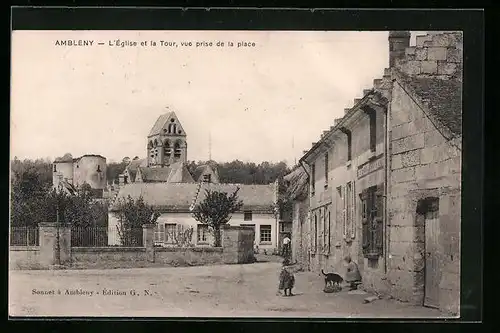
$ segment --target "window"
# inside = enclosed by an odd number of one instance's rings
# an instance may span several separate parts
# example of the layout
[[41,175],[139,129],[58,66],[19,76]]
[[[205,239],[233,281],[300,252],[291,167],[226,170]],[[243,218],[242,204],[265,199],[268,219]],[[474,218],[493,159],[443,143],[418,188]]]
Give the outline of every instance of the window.
[[316,254],[317,249],[318,233],[318,224],[317,215],[315,212],[314,217],[314,231],[313,248],[313,249]]
[[350,161],[351,161],[352,157],[352,134],[350,130],[345,128],[341,128],[341,130],[347,137],[347,160]]
[[207,174],[203,176],[204,182],[210,183],[211,181],[211,174]]
[[260,228],[260,243],[270,243],[271,241],[271,225],[261,225]]
[[252,211],[245,211],[244,214],[244,221],[252,221]]
[[161,243],[164,241],[165,237],[165,225],[163,224],[158,224],[155,229],[154,236],[154,242],[157,243]]
[[165,237],[164,239],[165,243],[172,244],[174,244],[176,239],[177,224],[173,223],[166,223],[165,226]]
[[54,164],[53,167],[53,172],[57,172],[56,164]]
[[324,165],[325,183],[325,187],[329,186],[328,185],[328,170],[329,158],[328,153],[325,153],[324,160]]
[[203,224],[198,224],[197,227],[197,243],[207,243],[208,227],[207,225]]
[[174,156],[178,158],[181,154],[180,143],[178,140],[176,143],[175,141],[174,150]]
[[167,139],[164,143],[164,154],[166,157],[170,157],[171,153],[171,150],[170,143]]
[[369,112],[370,120],[370,150],[373,152],[377,151],[376,150],[376,114],[375,110],[371,110],[371,112]]
[[316,174],[315,164],[312,164],[311,167],[311,194],[314,195],[315,189],[315,175],[316,177],[315,172]]
[[98,165],[97,168],[97,172],[101,172],[100,165]]
[[347,157],[348,161],[351,161],[352,157],[352,138],[350,130],[347,135],[347,146],[348,150],[347,153]]
[[344,205],[345,203],[344,233],[344,238],[347,240],[351,240],[355,236],[353,231],[355,227],[354,216],[355,216],[354,211],[355,213],[354,204],[354,182],[348,182],[345,188]]
[[382,186],[374,186],[364,190],[361,194],[362,210],[362,246],[365,257],[374,259],[383,254],[383,203]]
[[330,253],[331,245],[331,217],[330,210],[328,210],[328,217],[327,221],[328,231],[327,238],[328,236],[327,243],[327,247],[328,253]]

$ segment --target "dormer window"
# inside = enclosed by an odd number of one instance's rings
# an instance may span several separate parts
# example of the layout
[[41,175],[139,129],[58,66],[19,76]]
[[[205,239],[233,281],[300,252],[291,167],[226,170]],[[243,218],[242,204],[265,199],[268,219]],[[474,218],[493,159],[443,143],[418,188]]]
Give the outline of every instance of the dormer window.
[[329,186],[328,185],[328,170],[329,160],[328,151],[324,156],[324,165],[325,183],[325,187]]
[[351,161],[352,157],[352,134],[350,130],[345,128],[341,128],[341,130],[347,137],[347,161]]
[[211,174],[207,174],[203,176],[203,178],[204,182],[210,183],[211,181]]

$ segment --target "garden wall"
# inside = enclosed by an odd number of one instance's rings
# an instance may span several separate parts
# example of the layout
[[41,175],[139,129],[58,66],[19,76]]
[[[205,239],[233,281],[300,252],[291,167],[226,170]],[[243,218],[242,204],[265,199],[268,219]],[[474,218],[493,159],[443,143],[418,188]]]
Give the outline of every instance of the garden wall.
[[[255,262],[253,250],[253,242],[254,232],[252,227],[229,227],[224,230],[223,246],[219,248],[209,247],[192,247],[184,248],[176,247],[166,248],[153,246],[153,227],[148,225],[144,227],[143,239],[144,247],[127,247],[119,246],[97,247],[81,247],[61,246],[61,257],[67,260],[60,265],[56,265],[55,245],[55,238],[52,224],[47,224],[40,228],[40,238],[44,240],[39,247],[30,246],[10,246],[9,269],[46,269],[59,268],[80,269],[93,268],[97,269],[120,268],[160,267],[177,266],[192,266],[216,264],[242,264]],[[65,245],[69,245],[64,239],[71,239],[71,227],[60,227],[61,239]]]

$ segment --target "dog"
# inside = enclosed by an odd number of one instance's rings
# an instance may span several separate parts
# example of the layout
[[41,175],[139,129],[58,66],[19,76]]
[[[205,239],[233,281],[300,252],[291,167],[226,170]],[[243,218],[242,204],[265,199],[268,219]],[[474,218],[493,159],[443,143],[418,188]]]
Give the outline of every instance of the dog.
[[342,277],[338,274],[334,273],[325,273],[322,268],[321,272],[325,277],[325,289],[329,286],[335,286],[340,287],[340,284],[344,281]]

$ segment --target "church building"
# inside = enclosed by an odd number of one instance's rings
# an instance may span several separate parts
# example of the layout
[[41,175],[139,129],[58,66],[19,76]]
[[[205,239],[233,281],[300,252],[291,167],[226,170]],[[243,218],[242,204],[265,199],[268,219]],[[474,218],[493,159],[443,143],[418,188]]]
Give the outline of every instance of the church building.
[[[218,169],[210,164],[200,165],[191,173],[187,167],[187,134],[173,110],[159,117],[147,136],[147,158],[131,160],[123,174],[119,176],[120,186],[111,203],[109,217],[109,234],[116,234],[119,223],[117,216],[117,200],[142,197],[146,203],[161,213],[155,232],[155,245],[160,246],[177,246],[178,233],[183,230],[192,229],[192,238],[189,243],[194,246],[209,246],[213,244],[213,238],[206,226],[199,223],[194,219],[191,213],[194,206],[202,201],[207,190],[231,193],[238,189],[238,198],[243,201],[242,210],[233,214],[229,224],[253,227],[255,231],[255,245],[260,251],[271,252],[276,251],[278,236],[275,210],[277,199],[277,183],[263,185],[229,184],[220,183]],[[120,237],[109,237],[109,245],[117,245]]]

